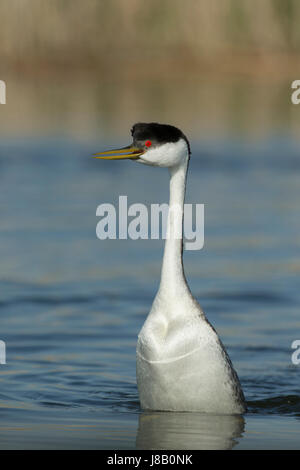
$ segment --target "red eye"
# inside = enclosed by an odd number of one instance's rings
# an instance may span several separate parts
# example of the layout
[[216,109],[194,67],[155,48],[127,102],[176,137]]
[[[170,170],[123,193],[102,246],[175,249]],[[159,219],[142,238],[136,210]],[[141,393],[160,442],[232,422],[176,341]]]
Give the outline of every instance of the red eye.
[[153,143],[149,140],[148,139],[145,143],[146,148],[147,147],[150,147],[152,144]]

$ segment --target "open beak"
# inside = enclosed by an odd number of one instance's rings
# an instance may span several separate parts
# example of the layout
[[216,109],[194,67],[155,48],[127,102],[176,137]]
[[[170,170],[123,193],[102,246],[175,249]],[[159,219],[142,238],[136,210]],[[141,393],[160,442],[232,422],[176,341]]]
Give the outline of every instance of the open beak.
[[131,145],[122,148],[106,151],[95,154],[94,155],[95,158],[111,160],[130,159],[138,159],[140,155],[144,154],[144,150],[140,148],[135,147]]

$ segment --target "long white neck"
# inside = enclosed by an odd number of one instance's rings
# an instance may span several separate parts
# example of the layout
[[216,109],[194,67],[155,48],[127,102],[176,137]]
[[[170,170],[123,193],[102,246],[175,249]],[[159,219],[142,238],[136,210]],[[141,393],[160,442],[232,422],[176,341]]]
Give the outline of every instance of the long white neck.
[[170,191],[169,210],[167,228],[167,239],[166,237],[161,276],[161,280],[159,290],[159,295],[170,297],[177,297],[185,293],[190,293],[189,289],[187,285],[184,273],[182,256],[183,248],[183,219],[186,179],[188,164],[188,159],[186,161],[177,166],[170,169]]

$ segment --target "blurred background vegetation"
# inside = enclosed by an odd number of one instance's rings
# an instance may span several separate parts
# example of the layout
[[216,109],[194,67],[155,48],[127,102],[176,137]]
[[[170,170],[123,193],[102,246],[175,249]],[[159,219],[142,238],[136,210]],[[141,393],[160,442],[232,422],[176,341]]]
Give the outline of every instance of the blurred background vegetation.
[[299,110],[290,103],[291,82],[300,77],[300,0],[171,0],[0,0],[0,78],[7,82],[7,106],[0,113],[6,118],[1,124],[1,133],[25,135],[38,133],[73,134],[82,137],[98,134],[108,136],[118,131],[123,138],[132,122],[140,120],[166,121],[187,129],[195,137],[233,134],[262,135],[275,132],[290,132],[296,136]]

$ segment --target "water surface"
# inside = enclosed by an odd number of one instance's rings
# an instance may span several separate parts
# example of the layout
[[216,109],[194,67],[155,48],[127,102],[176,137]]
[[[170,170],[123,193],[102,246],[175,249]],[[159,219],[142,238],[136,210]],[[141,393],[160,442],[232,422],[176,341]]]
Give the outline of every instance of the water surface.
[[0,447],[4,449],[77,448],[108,449],[227,449],[300,449],[300,411],[299,379],[300,367],[291,362],[291,342],[300,338],[299,310],[300,298],[299,281],[300,267],[299,248],[300,212],[299,145],[289,139],[272,137],[255,143],[233,139],[192,142],[193,152],[188,179],[187,203],[205,203],[205,245],[202,251],[187,251],[184,256],[186,273],[192,290],[225,344],[240,378],[248,405],[248,413],[242,417],[181,413],[142,412],[139,406],[135,377],[135,348],[137,335],[146,317],[158,286],[163,242],[154,240],[99,240],[96,236],[96,207],[103,202],[117,204],[119,195],[127,195],[129,204],[140,202],[148,205],[168,201],[168,175],[166,171],[129,162],[99,162],[89,157],[94,151],[119,142],[84,142],[66,139],[14,140],[2,139],[0,146],[0,207],[1,211],[0,276],[0,339],[6,341],[7,365],[0,365]]

